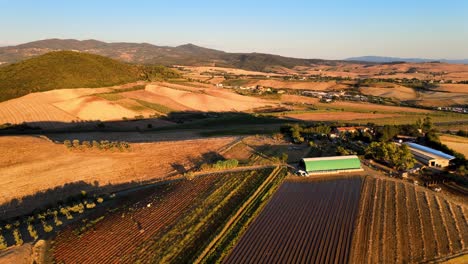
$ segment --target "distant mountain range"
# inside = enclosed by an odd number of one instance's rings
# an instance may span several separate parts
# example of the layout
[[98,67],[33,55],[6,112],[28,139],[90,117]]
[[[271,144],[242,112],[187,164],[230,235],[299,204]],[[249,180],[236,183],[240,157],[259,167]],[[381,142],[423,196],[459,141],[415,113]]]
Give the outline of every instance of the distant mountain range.
[[209,65],[225,67],[233,67],[250,70],[263,71],[268,71],[270,67],[277,66],[291,68],[295,66],[307,66],[313,64],[333,64],[337,62],[315,59],[302,59],[292,58],[275,55],[258,53],[230,53],[222,51],[200,47],[192,44],[187,44],[175,47],[163,46],[158,46],[146,43],[108,43],[95,40],[53,39],[47,39],[14,46],[0,47],[0,63],[10,63],[19,61],[53,51],[64,50],[71,50],[85,52],[100,55],[127,62],[142,64],[183,65]]
[[[225,67],[232,67],[257,71],[269,71],[274,67],[282,67],[291,68],[295,66],[333,65],[354,61],[361,63],[380,63],[400,61],[415,62],[420,62],[435,61],[428,59],[407,59],[370,56],[351,58],[344,60],[301,59],[269,54],[257,53],[230,53],[218,50],[210,49],[190,44],[173,47],[167,46],[159,46],[147,43],[128,43],[124,42],[110,43],[94,40],[56,39],[46,39],[13,46],[0,47],[0,64],[6,64],[16,62],[53,51],[70,50],[85,52],[108,57],[129,63],[146,64],[177,65],[207,65]],[[468,60],[440,60],[441,62],[456,63],[463,63],[468,64]]]
[[362,56],[360,57],[353,57],[345,59],[347,61],[371,62],[376,63],[381,63],[402,62],[420,63],[427,62],[436,62],[434,61],[441,62],[455,64],[468,64],[468,59],[449,60],[445,59],[435,59],[413,58],[403,58],[393,57],[371,56]]

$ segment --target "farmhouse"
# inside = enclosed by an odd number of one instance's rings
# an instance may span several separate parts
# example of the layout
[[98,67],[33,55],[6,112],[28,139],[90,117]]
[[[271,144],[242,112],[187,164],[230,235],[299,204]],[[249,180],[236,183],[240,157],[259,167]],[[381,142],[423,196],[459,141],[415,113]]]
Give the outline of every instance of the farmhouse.
[[414,155],[415,159],[429,167],[436,167],[443,168],[448,166],[451,160],[455,159],[455,157],[434,149],[421,145],[414,143],[404,143],[409,147],[412,154]]
[[300,165],[308,174],[331,174],[347,172],[362,171],[361,164],[359,158],[355,155],[348,156],[337,156],[327,157],[309,158],[305,158],[301,160]]

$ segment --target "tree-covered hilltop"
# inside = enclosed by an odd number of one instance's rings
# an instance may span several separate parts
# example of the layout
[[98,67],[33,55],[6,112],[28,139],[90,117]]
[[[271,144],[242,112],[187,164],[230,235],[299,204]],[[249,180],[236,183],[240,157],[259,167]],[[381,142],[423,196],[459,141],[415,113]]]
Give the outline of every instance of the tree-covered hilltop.
[[159,80],[169,78],[176,78],[180,76],[176,71],[162,66],[148,66],[134,65],[121,62],[105,57],[97,55],[79,52],[67,51],[60,51],[49,53],[0,68],[0,101],[6,100],[22,96],[30,93],[65,88],[89,88],[110,86],[133,82],[140,80]]

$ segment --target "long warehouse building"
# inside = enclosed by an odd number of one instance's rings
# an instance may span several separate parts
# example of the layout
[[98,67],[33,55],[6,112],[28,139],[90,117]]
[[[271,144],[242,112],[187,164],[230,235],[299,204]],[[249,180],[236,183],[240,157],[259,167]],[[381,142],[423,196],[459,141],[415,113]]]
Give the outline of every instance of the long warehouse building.
[[301,160],[300,165],[308,174],[330,174],[348,172],[362,171],[361,163],[359,159],[356,155],[351,155],[347,156],[339,156],[325,157],[309,158],[305,158]]
[[421,145],[414,143],[403,143],[409,146],[411,152],[415,158],[415,159],[429,167],[436,167],[443,168],[449,166],[451,160],[455,159],[455,157],[440,151]]

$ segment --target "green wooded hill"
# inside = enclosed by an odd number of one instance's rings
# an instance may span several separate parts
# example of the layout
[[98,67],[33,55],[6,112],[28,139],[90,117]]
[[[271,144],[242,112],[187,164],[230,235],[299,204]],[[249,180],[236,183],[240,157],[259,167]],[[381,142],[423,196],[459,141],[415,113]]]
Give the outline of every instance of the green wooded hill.
[[58,51],[49,53],[0,68],[0,101],[7,100],[25,95],[29,93],[64,88],[91,88],[117,85],[141,80],[170,78],[177,77],[178,73],[172,70],[162,66],[143,66],[128,64],[105,57],[97,55],[79,52],[69,51]]

